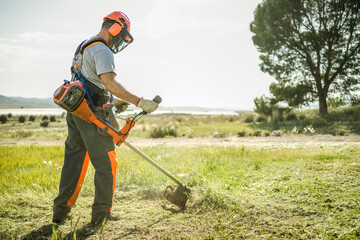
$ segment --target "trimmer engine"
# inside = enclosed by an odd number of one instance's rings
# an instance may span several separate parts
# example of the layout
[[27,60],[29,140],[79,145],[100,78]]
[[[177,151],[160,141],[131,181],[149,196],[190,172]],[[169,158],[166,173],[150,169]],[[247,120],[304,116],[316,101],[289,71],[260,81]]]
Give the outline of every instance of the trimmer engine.
[[82,84],[80,81],[68,82],[70,81],[65,81],[65,83],[56,90],[53,95],[55,103],[62,108],[70,112],[72,112],[77,109],[83,100],[85,96],[86,92],[84,88],[83,89]]

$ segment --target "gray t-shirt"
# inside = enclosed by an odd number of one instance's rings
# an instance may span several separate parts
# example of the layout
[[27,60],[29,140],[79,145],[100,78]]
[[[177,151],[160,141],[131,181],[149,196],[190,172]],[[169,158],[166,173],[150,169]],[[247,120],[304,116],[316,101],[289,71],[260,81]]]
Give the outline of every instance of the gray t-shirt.
[[[88,80],[93,83],[101,89],[105,90],[105,87],[100,77],[100,75],[104,73],[115,72],[114,55],[112,51],[107,46],[102,43],[96,43],[85,50],[83,54],[83,60],[81,70],[81,74]],[[93,37],[88,40],[94,39]]]

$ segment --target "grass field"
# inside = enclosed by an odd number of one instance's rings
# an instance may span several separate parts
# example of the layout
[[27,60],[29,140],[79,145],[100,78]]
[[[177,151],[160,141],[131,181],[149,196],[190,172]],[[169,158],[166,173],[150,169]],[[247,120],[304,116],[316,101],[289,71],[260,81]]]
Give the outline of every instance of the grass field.
[[249,145],[245,143],[230,145],[220,139],[217,145],[188,145],[170,146],[165,144],[142,146],[141,150],[170,171],[192,188],[192,194],[185,211],[181,211],[163,199],[163,190],[172,182],[125,146],[117,147],[118,161],[117,183],[113,211],[118,219],[107,223],[97,230],[89,226],[91,206],[94,194],[93,182],[94,170],[90,165],[77,205],[73,208],[71,220],[56,228],[51,225],[52,211],[52,201],[57,192],[63,156],[63,146],[18,145],[10,146],[0,146],[0,239],[360,239],[360,140],[356,139],[339,141],[290,142],[285,139],[281,142],[268,142]]

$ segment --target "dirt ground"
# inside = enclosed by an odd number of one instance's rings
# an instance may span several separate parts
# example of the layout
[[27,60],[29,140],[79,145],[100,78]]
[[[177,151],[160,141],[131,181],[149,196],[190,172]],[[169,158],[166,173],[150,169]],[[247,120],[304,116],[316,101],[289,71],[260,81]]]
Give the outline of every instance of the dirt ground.
[[[292,136],[270,137],[239,137],[217,138],[154,138],[150,139],[142,138],[132,138],[130,137],[126,140],[136,146],[155,146],[162,145],[166,146],[197,145],[252,145],[280,144],[303,143],[307,143],[336,142],[340,143],[353,142],[360,142],[360,136],[343,136],[321,135],[316,135],[312,136]],[[33,144],[40,145],[63,145],[65,140],[59,140],[45,141],[37,140],[35,141],[22,141],[0,142],[0,145],[29,145]]]

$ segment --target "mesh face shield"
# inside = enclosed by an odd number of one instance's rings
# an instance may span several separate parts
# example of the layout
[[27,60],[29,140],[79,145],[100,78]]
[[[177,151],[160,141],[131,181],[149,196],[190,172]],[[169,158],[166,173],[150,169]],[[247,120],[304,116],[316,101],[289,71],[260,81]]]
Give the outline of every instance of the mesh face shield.
[[116,36],[112,37],[113,46],[111,48],[114,54],[115,54],[121,51],[127,47],[130,43],[132,43],[134,39],[133,38],[129,32],[124,28],[123,28],[120,33]]

